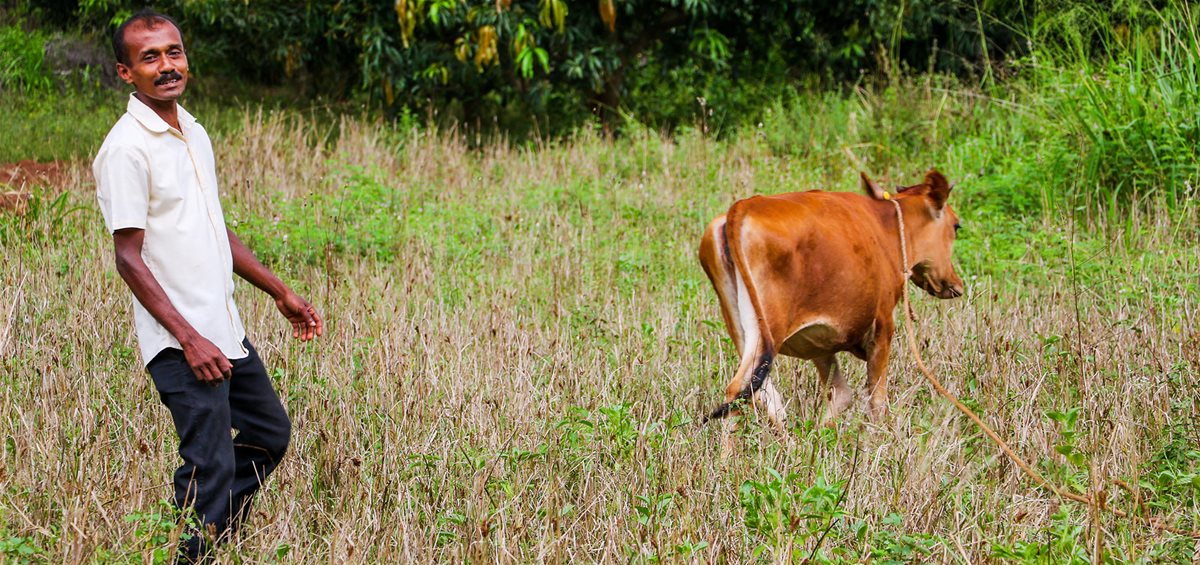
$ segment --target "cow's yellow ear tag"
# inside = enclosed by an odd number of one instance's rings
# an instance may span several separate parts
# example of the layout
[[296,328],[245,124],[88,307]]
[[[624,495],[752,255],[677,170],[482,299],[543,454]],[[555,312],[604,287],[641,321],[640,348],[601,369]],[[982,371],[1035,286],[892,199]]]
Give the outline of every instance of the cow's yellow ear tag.
[[884,200],[890,200],[891,196],[889,192],[887,191],[882,191],[882,196]]

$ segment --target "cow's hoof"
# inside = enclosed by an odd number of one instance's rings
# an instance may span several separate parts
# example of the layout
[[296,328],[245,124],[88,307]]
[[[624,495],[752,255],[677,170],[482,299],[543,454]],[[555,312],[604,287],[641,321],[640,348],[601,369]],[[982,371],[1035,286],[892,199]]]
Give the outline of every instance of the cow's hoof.
[[829,412],[831,417],[835,418],[839,415],[853,403],[854,399],[854,395],[848,387],[840,388],[835,387],[830,389],[830,395]]
[[882,404],[871,403],[868,412],[868,416],[871,423],[878,425],[883,424],[888,415],[888,409],[886,404]]
[[822,420],[822,424],[826,427],[836,427],[839,416],[853,403],[854,397],[850,390],[847,388],[840,389],[835,387],[829,390],[829,401],[826,412]]
[[722,420],[721,445],[721,459],[728,459],[733,453],[735,445],[735,436],[736,424],[732,418],[727,418]]
[[763,409],[766,413],[768,421],[776,431],[781,433],[786,432],[785,422],[787,417],[787,413],[779,394],[773,387],[768,391],[764,390],[759,392],[755,397],[757,406]]

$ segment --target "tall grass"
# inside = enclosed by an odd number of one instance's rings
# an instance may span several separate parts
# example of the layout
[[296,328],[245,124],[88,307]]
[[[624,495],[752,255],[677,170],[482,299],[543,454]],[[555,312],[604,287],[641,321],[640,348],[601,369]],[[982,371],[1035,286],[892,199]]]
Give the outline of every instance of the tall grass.
[[1117,3],[1069,2],[1052,9],[1040,4],[1027,34],[1028,54],[1001,64],[1000,80],[978,88],[951,78],[932,75],[890,77],[882,86],[862,85],[843,92],[789,95],[766,111],[759,125],[775,151],[816,158],[823,167],[839,162],[848,147],[868,165],[892,174],[897,164],[921,155],[927,163],[971,163],[965,172],[983,177],[986,205],[1008,214],[1058,214],[1080,210],[1107,215],[1106,221],[1114,225],[1132,209],[1145,210],[1160,203],[1172,209],[1197,197],[1200,175],[1200,15],[1189,3],[1169,3],[1164,9],[1137,0]]
[[[720,397],[736,361],[710,289],[695,261],[696,239],[706,221],[743,195],[815,187],[854,190],[854,164],[819,151],[783,151],[770,129],[723,143],[692,134],[670,140],[645,131],[611,142],[588,130],[537,149],[496,143],[472,152],[454,133],[402,130],[346,119],[332,140],[327,126],[298,116],[250,113],[232,136],[216,131],[228,219],[244,237],[327,316],[329,333],[316,345],[293,343],[270,302],[246,287],[237,292],[245,319],[296,424],[292,451],[265,489],[249,526],[221,559],[246,562],[541,561],[985,561],[1001,557],[1054,562],[1086,561],[1096,534],[1112,562],[1184,560],[1194,542],[1131,522],[1087,519],[1087,509],[1063,504],[1030,485],[948,406],[931,396],[900,347],[892,363],[892,415],[883,427],[870,425],[856,409],[834,430],[818,428],[822,397],[810,366],[784,358],[774,373],[793,417],[789,434],[779,437],[749,415],[733,458],[720,460],[717,429],[696,422]],[[1071,225],[1040,216],[1009,224],[972,212],[983,183],[968,156],[987,153],[945,116],[976,112],[979,98],[918,87],[891,95],[864,93],[829,120],[903,133],[906,113],[883,104],[890,97],[923,108],[915,121],[939,123],[936,147],[954,157],[942,167],[961,184],[951,199],[965,219],[959,252],[969,294],[958,301],[916,300],[922,344],[934,369],[1044,472],[1080,491],[1107,488],[1110,504],[1133,512],[1135,496],[1112,485],[1121,478],[1153,514],[1196,528],[1200,455],[1194,448],[1197,393],[1197,239],[1195,206],[1149,210],[1127,238],[1086,235],[1093,230],[1121,235],[1124,225]],[[91,201],[85,167],[80,166],[59,205],[40,205],[27,217],[0,217],[0,304],[6,305],[0,355],[0,525],[3,556],[68,562],[121,562],[167,556],[176,524],[161,505],[176,458],[174,433],[135,352],[127,292],[111,266],[110,240]],[[899,183],[931,164],[919,150],[913,161],[896,152],[871,157]],[[860,363],[845,359],[852,383],[864,381]]]
[[1030,33],[1037,44],[1024,64],[1040,117],[1047,122],[1066,142],[1050,150],[1072,166],[1073,174],[1059,180],[1057,185],[1063,193],[1079,195],[1084,203],[1104,206],[1113,214],[1124,204],[1142,205],[1158,198],[1172,207],[1196,196],[1200,178],[1200,27],[1199,15],[1190,3],[1169,3],[1162,10],[1138,1],[1107,6],[1103,3],[1081,4],[1041,21]]
[[45,67],[43,59],[43,46],[48,37],[45,33],[27,31],[16,25],[0,25],[0,93],[10,93],[49,90],[52,83],[49,72]]

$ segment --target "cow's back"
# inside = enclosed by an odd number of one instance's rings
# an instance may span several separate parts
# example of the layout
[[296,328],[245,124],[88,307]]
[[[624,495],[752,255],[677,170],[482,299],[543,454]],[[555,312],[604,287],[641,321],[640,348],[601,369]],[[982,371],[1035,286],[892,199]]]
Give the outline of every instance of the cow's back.
[[896,244],[886,239],[899,237],[884,231],[872,200],[859,194],[813,191],[751,198],[736,202],[728,213],[726,229],[741,268],[748,269],[761,309],[772,314],[764,317],[774,340],[782,344],[781,353],[809,358],[831,351],[858,350],[864,339],[870,339],[877,316],[890,315],[897,296],[898,265],[886,251]]

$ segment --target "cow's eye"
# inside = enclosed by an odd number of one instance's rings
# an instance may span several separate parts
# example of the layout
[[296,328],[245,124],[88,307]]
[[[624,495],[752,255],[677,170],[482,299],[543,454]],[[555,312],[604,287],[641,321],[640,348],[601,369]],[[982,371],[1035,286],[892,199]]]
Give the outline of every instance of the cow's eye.
[[957,234],[961,227],[961,224],[957,223],[956,222],[953,227],[956,234]]

